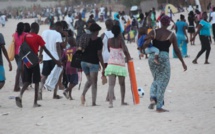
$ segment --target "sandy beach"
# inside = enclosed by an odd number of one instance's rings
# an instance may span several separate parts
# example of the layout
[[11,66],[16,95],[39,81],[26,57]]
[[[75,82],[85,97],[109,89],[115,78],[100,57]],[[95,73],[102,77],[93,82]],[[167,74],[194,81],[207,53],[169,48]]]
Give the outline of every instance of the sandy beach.
[[[0,92],[0,134],[81,134],[215,134],[215,87],[214,83],[215,69],[215,43],[213,42],[211,46],[211,52],[209,60],[211,64],[207,65],[204,64],[205,54],[200,57],[196,65],[192,64],[192,61],[195,57],[201,48],[200,42],[197,35],[195,46],[188,45],[188,53],[191,57],[184,59],[189,69],[184,73],[180,60],[172,58],[172,47],[170,48],[171,78],[170,82],[166,90],[165,97],[165,108],[171,111],[167,113],[158,113],[153,110],[148,110],[150,86],[152,82],[152,76],[149,68],[147,59],[144,58],[139,60],[136,43],[127,43],[130,53],[134,60],[137,81],[138,87],[142,87],[146,94],[139,100],[141,101],[139,105],[133,105],[132,95],[131,93],[129,76],[126,79],[126,95],[125,100],[130,104],[127,106],[120,106],[120,89],[117,81],[115,89],[116,99],[114,102],[114,108],[110,109],[108,107],[108,102],[105,101],[108,87],[108,84],[102,86],[101,79],[101,72],[99,73],[98,80],[97,104],[100,106],[92,107],[91,104],[91,90],[88,91],[86,96],[87,106],[80,106],[80,98],[86,78],[84,74],[82,74],[83,78],[81,88],[79,91],[77,85],[73,90],[73,97],[75,100],[70,101],[65,98],[58,100],[52,99],[53,92],[44,90],[43,95],[43,100],[38,102],[42,107],[33,109],[34,89],[29,88],[24,94],[23,99],[23,108],[18,108],[15,103],[14,96],[17,96],[19,93],[13,91],[16,69],[15,61],[12,61],[13,68],[12,72],[8,72],[8,64],[4,57],[4,65],[6,72],[6,81],[5,85]],[[0,32],[4,35],[7,49],[12,39],[11,35],[15,31],[17,23],[21,21],[33,23],[34,19],[27,19],[19,20],[9,19],[4,28],[0,27]],[[44,29],[48,29],[48,25],[40,25],[40,35]],[[99,22],[103,29],[100,33],[105,30],[105,24]],[[180,14],[176,14],[173,19],[179,19]],[[63,97],[63,91],[61,90],[57,93]],[[182,13],[185,14],[187,19],[187,12]]]

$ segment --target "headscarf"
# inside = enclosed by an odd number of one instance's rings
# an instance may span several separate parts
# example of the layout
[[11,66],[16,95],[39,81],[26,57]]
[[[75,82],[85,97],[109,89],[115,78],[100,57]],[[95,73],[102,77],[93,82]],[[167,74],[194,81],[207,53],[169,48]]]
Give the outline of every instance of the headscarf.
[[160,21],[163,26],[169,26],[170,24],[171,19],[170,18],[170,17],[165,15],[163,16],[162,16]]

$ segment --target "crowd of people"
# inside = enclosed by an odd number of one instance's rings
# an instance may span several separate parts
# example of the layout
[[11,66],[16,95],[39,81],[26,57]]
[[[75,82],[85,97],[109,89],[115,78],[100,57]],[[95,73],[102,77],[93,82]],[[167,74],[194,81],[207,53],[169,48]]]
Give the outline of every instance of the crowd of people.
[[[18,22],[16,31],[12,36],[15,43],[15,59],[17,66],[14,91],[20,91],[20,95],[16,97],[16,105],[22,109],[22,98],[23,94],[31,83],[35,83],[35,92],[34,107],[40,107],[37,101],[42,99],[42,91],[47,79],[56,66],[64,68],[59,76],[58,81],[55,85],[53,99],[60,99],[63,97],[57,94],[58,88],[65,88],[63,95],[68,99],[72,100],[72,90],[78,83],[80,79],[79,72],[83,71],[87,80],[84,86],[81,96],[81,102],[83,106],[86,101],[85,97],[88,90],[91,86],[92,94],[92,106],[96,106],[98,73],[102,69],[102,84],[107,83],[107,76],[109,85],[106,99],[109,103],[109,107],[113,108],[113,100],[115,99],[114,88],[118,76],[121,94],[121,105],[128,105],[125,101],[125,78],[127,75],[127,71],[125,67],[126,62],[132,59],[126,44],[125,40],[131,40],[135,38],[137,44],[139,57],[140,59],[145,55],[148,59],[150,69],[154,78],[150,90],[150,102],[149,109],[153,109],[156,105],[156,112],[167,112],[168,110],[162,108],[164,104],[164,96],[165,90],[168,85],[170,78],[170,72],[169,49],[172,44],[173,48],[173,57],[179,59],[185,72],[188,69],[183,59],[190,57],[187,53],[187,43],[190,41],[191,45],[195,45],[195,37],[199,35],[202,47],[193,62],[195,65],[200,56],[206,51],[205,64],[209,64],[210,45],[212,41],[210,32],[211,28],[210,20],[213,25],[213,33],[215,38],[215,6],[210,13],[210,19],[208,22],[208,12],[201,13],[197,8],[195,11],[190,11],[187,19],[189,24],[187,24],[185,16],[181,14],[180,19],[175,22],[172,19],[172,13],[166,14],[163,12],[158,16],[156,15],[155,8],[144,14],[140,11],[139,15],[130,17],[123,12],[114,13],[113,18],[105,16],[106,31],[99,36],[99,32],[102,28],[98,25],[96,17],[92,13],[88,20],[84,20],[82,12],[78,14],[78,19],[73,26],[73,22],[69,19],[71,14],[67,13],[63,21],[53,20],[50,24],[50,29],[44,30],[41,36],[38,34],[40,25],[35,22],[31,24]],[[23,64],[22,57],[19,56],[19,48],[25,41],[38,57],[43,66],[40,72],[39,63],[31,68],[29,68]],[[0,43],[1,49],[9,63],[10,71],[12,68],[10,60],[4,46],[5,44],[3,35],[0,33]],[[77,53],[81,53],[81,59],[80,63],[81,69],[70,65],[72,61],[77,60],[72,57]],[[5,81],[4,68],[0,63],[1,71],[0,80],[2,89]],[[172,21],[173,27],[176,31],[176,35],[171,31],[167,29]],[[188,38],[187,29],[190,34],[190,40]],[[2,55],[0,60],[2,64]]]

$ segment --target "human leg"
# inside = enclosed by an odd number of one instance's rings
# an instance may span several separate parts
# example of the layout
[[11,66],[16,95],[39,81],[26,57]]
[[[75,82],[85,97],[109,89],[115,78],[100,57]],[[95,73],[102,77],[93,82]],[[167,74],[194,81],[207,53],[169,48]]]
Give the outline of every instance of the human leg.
[[97,92],[97,82],[98,72],[90,72],[90,75],[92,87],[91,86],[92,92],[92,106],[96,106],[96,102]]
[[125,77],[123,76],[119,76],[119,80],[121,95],[121,105],[129,105],[124,101],[125,99]]
[[71,75],[67,75],[67,78],[69,79],[67,79],[69,83],[69,87],[64,91],[64,94],[67,99],[73,100],[72,96],[71,92],[72,94],[72,90],[78,83],[78,74],[73,74]]
[[45,82],[47,78],[51,72],[55,65],[55,62],[51,60],[47,60],[49,61],[43,61],[42,76],[40,86],[38,93],[38,100],[42,100],[42,90],[44,87]]
[[158,65],[153,62],[154,56],[152,55],[150,55],[149,60],[149,64],[152,75],[154,79],[154,80],[151,86],[150,91],[150,100],[151,102],[148,108],[151,109],[153,109],[155,105],[157,105],[157,109],[162,109],[163,104],[164,100],[164,96],[165,90],[168,84],[170,77],[170,64],[168,58],[168,53],[164,52],[163,52],[159,54],[159,62],[160,64]]
[[205,64],[209,64],[209,62],[208,61],[211,49],[211,47],[210,42],[208,37],[208,42],[204,42],[206,43],[204,44],[206,48],[206,55]]
[[114,88],[116,80],[116,76],[114,75],[109,75],[109,82],[108,95],[109,104],[109,108],[112,108],[113,106],[113,102],[114,92]]
[[17,68],[16,72],[15,81],[14,90],[15,92],[20,91],[20,88],[19,81],[20,83],[19,79],[20,81],[21,71],[21,65],[20,61],[21,63],[20,58],[18,55],[15,55],[15,60],[17,64]]
[[1,81],[0,84],[0,89],[2,89],[5,83],[5,81]]
[[213,38],[215,42],[215,24],[212,24],[213,37]]
[[29,82],[24,82],[24,83],[19,96],[15,98],[16,104],[18,107],[22,108],[22,97],[27,88],[30,84]]
[[194,64],[197,64],[197,61],[200,56],[206,51],[205,42],[207,42],[207,39],[203,36],[200,35],[201,47],[201,49],[194,60],[193,61]]
[[87,80],[85,84],[84,89],[81,96],[81,104],[84,105],[86,100],[85,97],[86,93],[90,87],[91,85],[90,70],[88,66],[88,63],[84,62],[81,62],[81,65],[82,69],[84,72],[86,76]]
[[40,83],[35,83],[35,91],[34,104],[33,106],[36,107],[40,107],[41,105],[37,103],[38,98],[39,84]]

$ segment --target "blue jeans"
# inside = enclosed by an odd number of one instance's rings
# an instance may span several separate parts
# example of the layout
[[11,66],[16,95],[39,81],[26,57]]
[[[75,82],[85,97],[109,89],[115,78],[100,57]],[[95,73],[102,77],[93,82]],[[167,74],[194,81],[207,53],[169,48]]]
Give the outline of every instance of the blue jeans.
[[88,75],[89,74],[92,72],[98,72],[99,70],[99,64],[94,64],[86,62],[81,62],[81,66],[83,71],[84,71],[84,73]]
[[145,53],[148,54],[155,53],[155,55],[159,55],[159,49],[155,47],[151,46],[152,47],[149,47],[145,49]]

